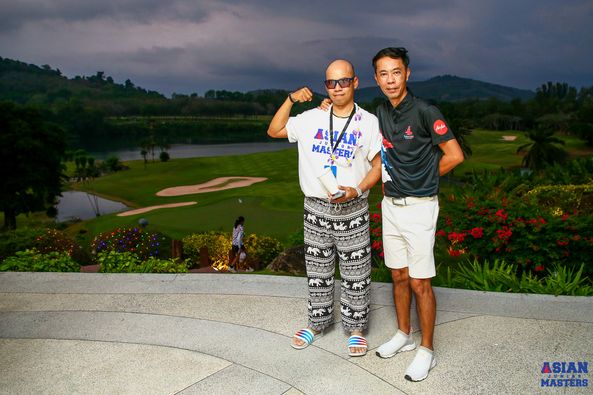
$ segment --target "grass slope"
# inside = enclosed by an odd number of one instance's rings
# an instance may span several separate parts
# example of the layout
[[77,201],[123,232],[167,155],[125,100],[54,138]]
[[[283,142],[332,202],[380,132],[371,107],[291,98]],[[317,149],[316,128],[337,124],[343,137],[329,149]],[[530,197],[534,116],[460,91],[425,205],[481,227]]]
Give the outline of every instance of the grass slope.
[[[197,201],[195,206],[158,210],[130,217],[104,216],[88,222],[85,226],[93,234],[122,225],[135,224],[139,218],[147,218],[151,227],[161,230],[174,237],[181,237],[192,232],[212,230],[230,231],[235,218],[240,215],[246,216],[246,231],[275,236],[283,240],[302,226],[302,195],[298,184],[297,153],[293,149],[277,152],[225,157],[179,159],[164,163],[151,163],[145,168],[141,161],[129,162],[130,170],[103,177],[89,183],[74,185],[79,189],[123,201],[134,208],[174,202]],[[234,177],[238,176],[268,177],[267,181],[244,188],[175,197],[157,197],[155,193],[162,189],[175,186],[199,184],[217,177]]]

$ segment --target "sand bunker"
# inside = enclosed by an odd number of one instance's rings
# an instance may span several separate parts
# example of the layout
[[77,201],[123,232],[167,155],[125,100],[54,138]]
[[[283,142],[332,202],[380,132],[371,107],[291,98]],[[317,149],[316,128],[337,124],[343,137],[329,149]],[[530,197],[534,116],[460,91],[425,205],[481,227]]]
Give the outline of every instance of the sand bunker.
[[156,193],[157,196],[169,197],[210,192],[249,186],[256,183],[266,181],[268,178],[258,177],[220,177],[201,184],[168,188],[162,190]]
[[517,136],[513,135],[504,135],[506,136],[502,136],[501,140],[506,141],[515,141],[517,138]]
[[187,206],[197,204],[197,202],[193,201],[191,202],[187,202],[175,203],[159,205],[152,206],[126,211],[116,215],[121,217],[134,215],[143,213],[162,208],[171,208],[176,207]]

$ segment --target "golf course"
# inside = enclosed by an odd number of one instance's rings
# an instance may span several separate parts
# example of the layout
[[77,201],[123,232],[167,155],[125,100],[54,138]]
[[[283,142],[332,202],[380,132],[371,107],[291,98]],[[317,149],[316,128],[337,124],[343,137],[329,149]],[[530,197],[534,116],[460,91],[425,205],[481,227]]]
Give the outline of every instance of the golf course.
[[[71,184],[71,188],[88,192],[122,202],[134,209],[158,205],[193,202],[198,203],[180,207],[162,208],[135,215],[123,216],[112,214],[74,225],[74,229],[87,229],[89,236],[121,226],[137,224],[141,217],[149,221],[149,228],[163,232],[174,238],[181,238],[191,233],[209,231],[230,231],[235,218],[241,215],[246,217],[246,232],[272,236],[285,243],[290,236],[302,231],[302,211],[303,197],[299,187],[297,147],[283,151],[231,156],[183,159],[173,159],[167,162],[150,162],[145,166],[142,160],[126,162],[129,169],[88,181]],[[474,130],[468,139],[474,154],[455,170],[453,177],[458,178],[469,172],[521,166],[521,156],[516,154],[517,148],[528,141],[524,135],[515,131],[500,131]],[[170,188],[206,183],[220,177],[227,177],[231,180],[246,177],[258,177],[267,179],[249,186],[177,196],[157,196],[157,192]],[[582,142],[572,136],[560,136],[566,143],[565,147],[573,155],[585,154]],[[380,185],[371,191],[370,202],[371,211],[379,212],[375,205],[381,200]],[[517,137],[512,140],[502,138],[509,135]],[[443,192],[448,189],[445,181],[442,186]]]

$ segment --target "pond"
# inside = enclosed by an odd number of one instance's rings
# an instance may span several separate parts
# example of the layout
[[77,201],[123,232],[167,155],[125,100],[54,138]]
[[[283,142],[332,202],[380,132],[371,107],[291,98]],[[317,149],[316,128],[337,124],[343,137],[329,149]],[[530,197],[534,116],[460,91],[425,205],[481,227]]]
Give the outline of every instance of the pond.
[[[190,144],[173,144],[165,151],[169,152],[170,158],[189,158],[236,155],[277,151],[296,147],[296,144],[291,144],[284,140],[279,142],[265,142],[249,143],[227,144],[204,145]],[[141,148],[136,148],[94,151],[90,150],[89,155],[96,159],[103,160],[111,156],[117,156],[121,161],[138,160],[143,159],[140,153]],[[157,147],[155,150],[155,160],[159,161],[159,156],[160,152]],[[149,154],[148,159],[153,160]]]
[[79,219],[82,220],[92,219],[98,216],[126,210],[130,208],[123,203],[102,198],[85,192],[73,191],[64,191],[56,206],[58,213],[56,220],[58,222],[70,221]]

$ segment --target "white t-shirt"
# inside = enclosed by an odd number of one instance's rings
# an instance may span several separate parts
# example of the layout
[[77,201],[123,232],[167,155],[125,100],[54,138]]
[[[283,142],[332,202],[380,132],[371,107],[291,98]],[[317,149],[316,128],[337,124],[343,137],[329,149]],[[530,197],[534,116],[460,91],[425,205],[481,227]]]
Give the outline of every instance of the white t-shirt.
[[[371,168],[371,161],[381,149],[382,140],[379,128],[378,119],[372,114],[356,105],[356,111],[342,139],[334,152],[335,160],[332,161],[330,142],[330,137],[328,133],[330,112],[317,109],[308,110],[294,117],[290,117],[286,126],[289,142],[298,142],[299,162],[299,179],[302,192],[306,196],[327,199],[328,192],[318,178],[327,167],[331,167],[340,186],[356,187],[366,176]],[[348,118],[333,116],[334,146]],[[364,196],[369,196],[367,191]]]
[[238,226],[233,229],[232,241],[232,245],[241,247],[239,246],[243,245],[244,230],[243,225],[239,224]]

